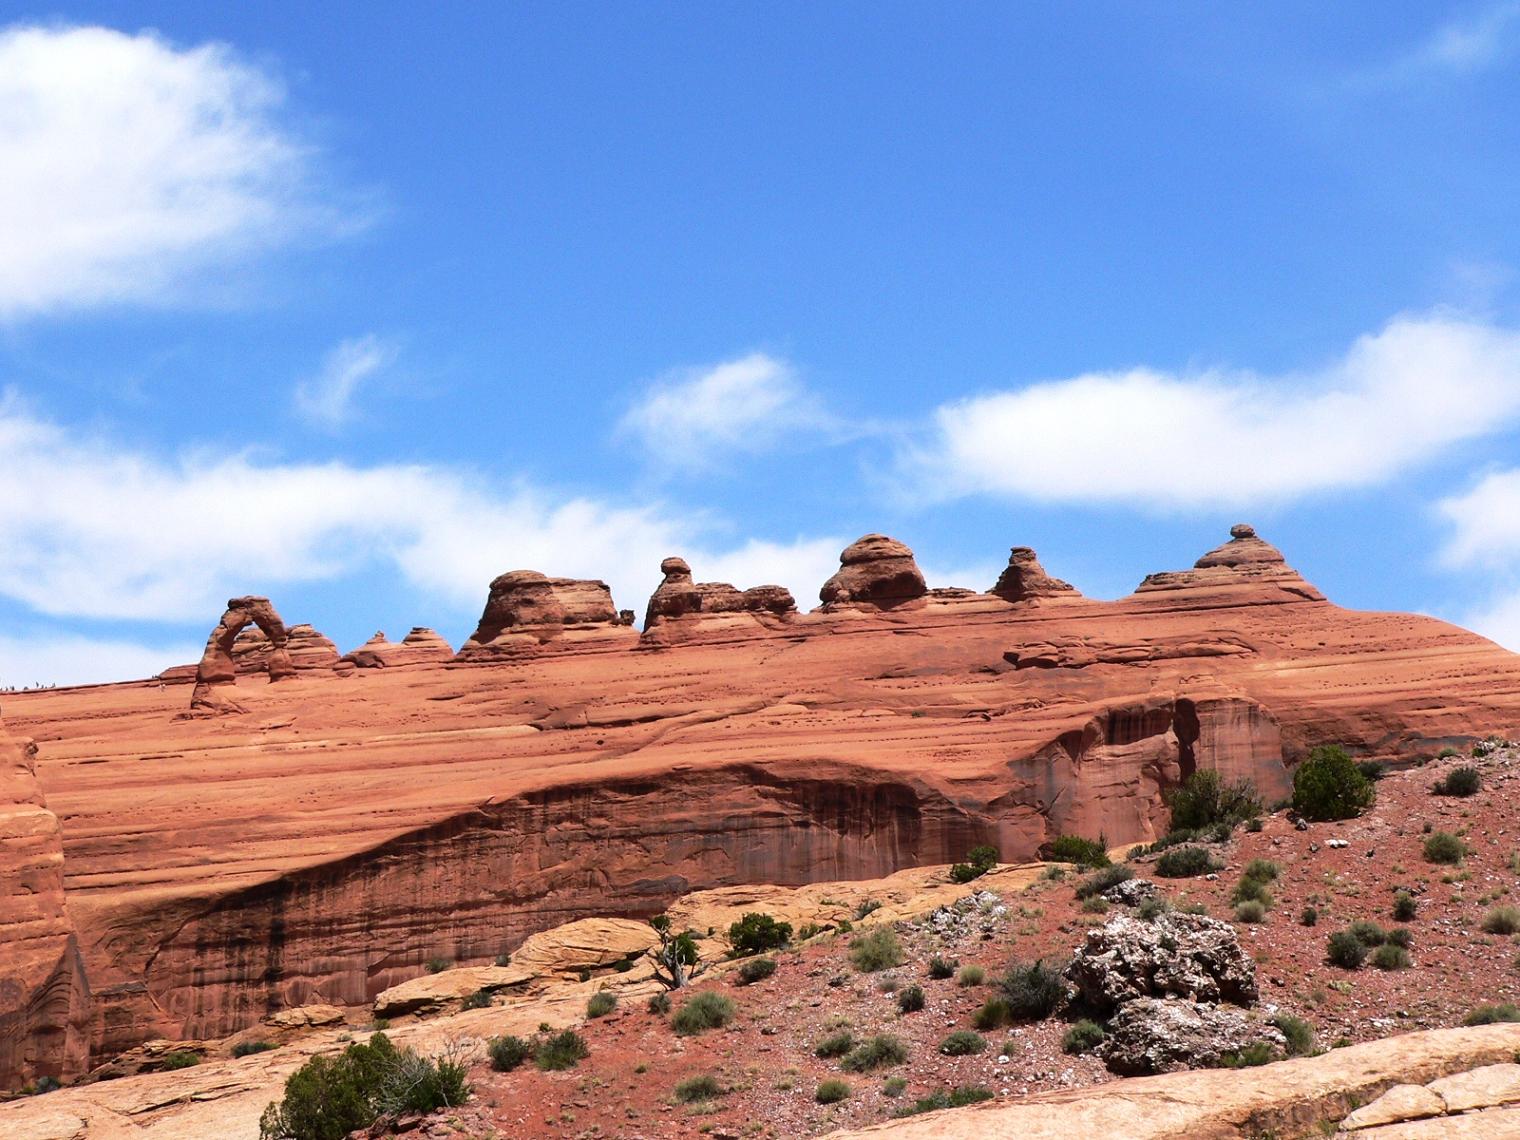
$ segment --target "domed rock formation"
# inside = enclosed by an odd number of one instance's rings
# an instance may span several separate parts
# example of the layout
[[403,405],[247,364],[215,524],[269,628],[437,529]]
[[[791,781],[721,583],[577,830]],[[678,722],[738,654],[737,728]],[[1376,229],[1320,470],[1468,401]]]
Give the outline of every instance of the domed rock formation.
[[1080,597],[1079,592],[1067,582],[1050,576],[1043,568],[1032,548],[1019,546],[1011,548],[1009,562],[990,592],[1008,601],[1016,603],[1041,598],[1064,596]]
[[0,949],[0,1087],[8,1087],[41,1077],[64,1078],[80,1072],[88,1059],[89,1000],[74,929],[65,904],[63,837],[58,817],[49,809],[36,776],[35,749],[31,742],[11,738],[0,721]]
[[377,668],[396,667],[450,659],[454,654],[453,649],[441,635],[426,627],[414,627],[400,643],[390,642],[383,631],[378,632],[362,646],[345,655],[342,660],[360,668]]
[[820,597],[826,608],[847,605],[863,605],[886,609],[923,597],[927,592],[927,585],[915,562],[913,553],[906,545],[882,534],[867,534],[853,543],[841,553],[841,568],[821,587]]
[[477,629],[456,654],[459,661],[482,661],[536,651],[553,642],[557,648],[606,647],[634,644],[636,636],[615,608],[609,587],[604,581],[549,577],[533,570],[514,570],[492,580],[487,602]]
[[191,708],[233,710],[240,707],[226,695],[217,693],[218,687],[234,685],[239,671],[234,652],[239,636],[249,624],[258,626],[270,643],[261,660],[261,667],[273,681],[293,676],[295,669],[288,650],[289,634],[282,620],[266,596],[245,596],[230,599],[225,613],[210,635],[196,674],[196,683],[191,702]]
[[699,631],[703,636],[755,632],[770,628],[777,617],[788,618],[796,613],[795,601],[789,591],[779,585],[764,585],[741,591],[727,583],[694,583],[688,563],[679,557],[667,557],[660,565],[665,578],[651,597],[646,613],[643,645],[659,645],[688,640]]
[[[309,624],[297,624],[288,627],[284,649],[293,672],[331,669],[340,661],[336,644]],[[231,651],[236,671],[240,675],[267,672],[274,676],[270,665],[275,646],[264,630],[255,625],[246,628],[237,636]]]
[[1226,604],[1268,604],[1302,601],[1324,602],[1324,596],[1288,564],[1279,550],[1259,537],[1249,524],[1239,523],[1231,528],[1231,540],[1198,559],[1192,570],[1154,573],[1146,577],[1135,591],[1135,596],[1165,593],[1169,605],[1211,606]]

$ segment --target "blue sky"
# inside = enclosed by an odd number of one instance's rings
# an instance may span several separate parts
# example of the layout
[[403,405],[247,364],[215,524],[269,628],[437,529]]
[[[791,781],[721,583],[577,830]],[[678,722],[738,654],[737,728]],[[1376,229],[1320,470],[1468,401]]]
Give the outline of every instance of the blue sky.
[[1121,596],[1149,571],[1182,567],[1248,519],[1332,598],[1351,607],[1432,612],[1520,645],[1520,3],[1215,4],[341,5],[81,4],[0,10],[0,684],[130,677],[194,657],[229,594],[268,593],[288,621],[312,621],[347,650],[374,633],[432,624],[457,644],[472,629],[492,575],[519,567],[609,580],[620,605],[641,611],[665,553],[685,554],[700,580],[783,581],[808,605],[849,539],[879,529],[912,544],[933,584],[987,587],[1014,544],[1035,545],[1047,567],[1095,596]]

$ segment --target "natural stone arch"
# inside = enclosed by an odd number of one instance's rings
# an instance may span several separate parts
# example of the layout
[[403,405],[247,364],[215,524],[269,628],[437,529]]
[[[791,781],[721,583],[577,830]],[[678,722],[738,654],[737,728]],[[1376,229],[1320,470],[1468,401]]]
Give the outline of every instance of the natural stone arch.
[[229,600],[227,610],[211,634],[197,669],[195,693],[192,698],[192,707],[219,704],[210,695],[210,687],[234,684],[238,672],[232,651],[238,636],[250,624],[258,627],[271,642],[267,665],[269,677],[273,681],[293,676],[295,670],[288,651],[289,634],[283,621],[266,596],[247,596]]

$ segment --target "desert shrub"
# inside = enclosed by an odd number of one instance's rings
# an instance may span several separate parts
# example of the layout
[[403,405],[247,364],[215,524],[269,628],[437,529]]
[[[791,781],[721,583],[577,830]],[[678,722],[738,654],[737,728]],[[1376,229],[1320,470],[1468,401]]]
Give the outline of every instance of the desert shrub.
[[659,1016],[663,1016],[669,1013],[671,1008],[671,1001],[668,993],[662,992],[651,996],[648,1001],[647,1008],[650,1013]]
[[974,848],[968,853],[967,862],[953,864],[950,870],[950,877],[953,882],[963,884],[980,877],[995,867],[1000,857],[997,849],[989,845],[983,845]]
[[1483,919],[1482,928],[1485,933],[1500,935],[1512,935],[1520,931],[1520,910],[1513,906],[1499,906],[1490,910]]
[[936,955],[930,959],[927,969],[928,975],[931,979],[938,980],[948,979],[954,975],[958,964],[953,960],[948,960]]
[[509,965],[511,960],[511,955],[508,953],[497,954],[494,960],[495,967],[505,967]]
[[597,1018],[607,1015],[617,1006],[617,996],[605,989],[593,994],[587,1003],[586,1011],[589,1018]]
[[983,967],[974,964],[961,967],[957,974],[957,984],[962,987],[972,987],[982,985],[985,981],[986,973]]
[[1448,832],[1440,831],[1427,836],[1423,845],[1423,856],[1430,863],[1454,865],[1460,864],[1467,853],[1467,847],[1460,838]]
[[1102,868],[1111,864],[1106,851],[1106,844],[1100,840],[1096,841],[1073,835],[1059,835],[1048,845],[1046,858],[1050,861],[1068,863],[1095,868]]
[[748,959],[739,968],[738,975],[742,984],[749,985],[770,977],[776,972],[777,964],[774,959],[767,957]]
[[572,1068],[589,1055],[589,1049],[583,1037],[574,1031],[567,1029],[539,1041],[534,1047],[533,1056],[536,1067],[543,1071],[562,1071]]
[[1481,1006],[1470,1012],[1463,1020],[1463,1026],[1474,1026],[1491,1024],[1520,1022],[1520,1008],[1510,1003]]
[[196,1053],[179,1049],[165,1055],[162,1066],[163,1070],[177,1070],[195,1066],[199,1064],[202,1059]]
[[441,957],[434,957],[427,960],[425,964],[426,971],[430,974],[436,974],[444,971],[450,968],[454,964],[451,960]]
[[1046,966],[1042,960],[1027,964],[1014,964],[1000,981],[1003,996],[1008,1003],[1013,1017],[1017,1020],[1037,1020],[1050,1016],[1066,1001],[1066,986],[1059,971]]
[[1109,903],[1100,896],[1093,896],[1084,900],[1081,907],[1082,913],[1095,914],[1105,914],[1109,909]]
[[922,987],[916,985],[912,985],[899,990],[897,994],[897,1003],[899,1011],[904,1014],[921,1011],[925,1005],[925,996]]
[[704,1074],[688,1078],[675,1085],[674,1094],[677,1101],[687,1104],[711,1100],[723,1095],[727,1092],[714,1075]]
[[1369,920],[1357,920],[1350,924],[1348,929],[1353,936],[1366,947],[1371,948],[1384,944],[1387,940],[1387,932],[1378,924]]
[[1383,779],[1387,773],[1386,767],[1382,762],[1371,760],[1364,760],[1356,763],[1356,767],[1359,773],[1371,782]]
[[901,965],[904,960],[904,951],[895,930],[887,925],[870,930],[865,934],[853,939],[850,944],[850,960],[855,967],[862,972],[870,973]]
[[840,1102],[848,1098],[852,1092],[850,1086],[846,1081],[836,1078],[821,1081],[815,1093],[815,1101],[820,1104],[832,1104]]
[[894,1117],[902,1118],[947,1108],[961,1107],[990,1100],[995,1094],[989,1089],[982,1086],[960,1086],[951,1090],[934,1093],[894,1112]]
[[1237,1068],[1254,1067],[1270,1063],[1274,1058],[1272,1046],[1265,1042],[1255,1042],[1237,1051],[1219,1056],[1218,1066],[1224,1068]]
[[829,1059],[844,1056],[855,1046],[855,1040],[853,1034],[847,1030],[841,1029],[821,1039],[814,1047],[814,1054],[820,1058]]
[[1289,1056],[1304,1056],[1313,1053],[1314,1049],[1315,1036],[1313,1027],[1308,1021],[1289,1014],[1283,1013],[1273,1018],[1272,1023],[1284,1036],[1286,1043],[1286,1051]]
[[883,1083],[882,1090],[884,1096],[891,1097],[898,1097],[906,1088],[908,1083],[906,1079],[900,1076],[893,1076],[887,1078]]
[[786,946],[792,936],[792,927],[789,923],[778,922],[768,914],[753,912],[743,914],[741,919],[731,924],[728,933],[729,940],[734,956],[746,956],[763,953]]
[[975,1011],[972,1017],[973,1026],[979,1030],[989,1030],[1013,1023],[1015,1019],[1012,1008],[1007,1000],[1001,997],[995,997],[990,999]]
[[867,1072],[905,1062],[909,1056],[907,1046],[898,1038],[892,1035],[878,1034],[860,1043],[840,1060],[842,1069],[853,1072]]
[[1265,921],[1267,910],[1261,901],[1249,900],[1240,903],[1236,906],[1234,912],[1236,921],[1245,924],[1259,924]]
[[461,1009],[468,1010],[487,1008],[493,1003],[490,993],[483,989],[472,992],[462,1000]]
[[240,1043],[233,1047],[231,1054],[234,1058],[239,1058],[276,1049],[276,1044],[266,1041],[249,1041]]
[[1072,1025],[1063,1036],[1062,1045],[1063,1051],[1069,1054],[1081,1054],[1091,1052],[1105,1039],[1105,1032],[1103,1027],[1094,1021],[1083,1019]]
[[1162,853],[1155,866],[1155,873],[1161,877],[1172,878],[1193,877],[1218,871],[1221,865],[1207,849],[1197,846],[1185,845],[1168,849]]
[[461,1055],[448,1053],[434,1058],[425,1057],[408,1048],[397,1052],[381,1084],[375,1102],[380,1114],[396,1116],[406,1113],[427,1114],[442,1108],[462,1105],[469,1095],[470,1087],[467,1081],[468,1065]]
[[1261,858],[1254,858],[1247,864],[1242,873],[1244,879],[1256,880],[1264,882],[1269,882],[1277,880],[1280,874],[1280,867],[1275,861]]
[[1302,911],[1300,915],[1300,924],[1307,927],[1311,927],[1317,925],[1319,914],[1318,910],[1313,906],[1306,906]]
[[687,1036],[726,1026],[736,1016],[737,1008],[732,999],[713,991],[705,991],[694,995],[685,1001],[672,1017],[672,1024],[678,1035]]
[[1333,933],[1329,938],[1327,944],[1327,962],[1331,965],[1350,970],[1359,969],[1365,960],[1368,952],[1367,946],[1348,929]]
[[1169,912],[1173,909],[1170,901],[1163,897],[1158,895],[1143,900],[1136,909],[1136,917],[1144,921],[1153,921],[1161,915]]
[[1377,968],[1383,970],[1396,970],[1406,968],[1411,964],[1411,958],[1407,949],[1392,943],[1386,943],[1377,947],[1372,956],[1372,964]]
[[1113,865],[1097,871],[1081,880],[1075,887],[1076,898],[1083,900],[1101,893],[1122,882],[1134,878],[1134,872],[1131,868],[1121,865]]
[[1400,890],[1395,893],[1392,911],[1393,918],[1397,921],[1405,922],[1413,920],[1416,915],[1418,907],[1417,901],[1408,891]]
[[853,914],[855,920],[858,921],[862,920],[881,908],[882,904],[879,900],[873,899],[867,899],[859,903],[855,908]]
[[962,1056],[982,1053],[987,1047],[987,1040],[978,1033],[967,1030],[956,1030],[944,1038],[939,1046],[939,1053],[950,1056]]
[[505,1072],[512,1071],[519,1067],[532,1056],[532,1044],[520,1037],[508,1035],[491,1038],[487,1044],[487,1051],[491,1067],[494,1071]]
[[1407,950],[1413,946],[1413,933],[1407,928],[1396,928],[1387,932],[1387,943]]
[[1350,819],[1371,806],[1375,798],[1374,783],[1360,772],[1342,747],[1334,745],[1316,747],[1294,772],[1292,806],[1307,819],[1322,821]]
[[1272,896],[1263,880],[1247,877],[1238,882],[1232,895],[1232,902],[1238,903],[1253,902],[1261,904],[1264,909],[1270,908],[1272,904]]
[[1433,786],[1434,794],[1457,797],[1472,796],[1481,790],[1483,778],[1479,769],[1469,764],[1455,768]]
[[824,928],[818,924],[809,922],[803,925],[796,933],[796,941],[803,942],[815,937],[823,932]]
[[1228,833],[1234,826],[1260,814],[1264,807],[1248,780],[1228,785],[1217,771],[1201,770],[1194,773],[1168,796],[1171,818],[1170,826],[1173,831],[1190,829],[1196,830],[1225,824]]
[[1438,754],[1437,759],[1444,759],[1456,757],[1460,755],[1459,750],[1453,747],[1443,747]]

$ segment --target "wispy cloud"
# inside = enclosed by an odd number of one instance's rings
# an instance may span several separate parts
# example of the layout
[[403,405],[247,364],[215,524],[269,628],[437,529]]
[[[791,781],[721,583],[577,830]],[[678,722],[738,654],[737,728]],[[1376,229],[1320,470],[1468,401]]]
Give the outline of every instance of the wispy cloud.
[[373,334],[343,341],[327,353],[317,374],[299,382],[293,395],[297,415],[315,426],[328,430],[340,428],[351,420],[355,411],[354,402],[360,386],[364,381],[393,364],[398,354],[397,346]]
[[1125,372],[1089,374],[960,401],[937,409],[929,442],[905,452],[899,461],[903,484],[914,497],[932,501],[976,494],[1053,503],[1125,504],[1156,508],[1236,507],[1291,500],[1330,490],[1371,486],[1433,459],[1455,443],[1494,434],[1520,419],[1520,332],[1445,315],[1401,317],[1355,342],[1343,357],[1311,373],[1278,375],[1212,371],[1179,374],[1141,368]]
[[4,157],[0,206],[0,319],[111,304],[159,304],[190,299],[192,285],[205,285],[210,270],[244,262],[248,257],[298,239],[338,232],[356,223],[323,200],[313,151],[280,122],[284,91],[276,77],[216,43],[181,49],[152,33],[130,35],[100,27],[11,26],[0,31],[0,153]]
[[1481,8],[1469,17],[1442,25],[1408,60],[1411,65],[1457,72],[1473,72],[1487,68],[1503,60],[1515,46],[1520,34],[1520,1],[1507,0]]
[[652,385],[622,417],[618,434],[635,439],[658,464],[686,468],[710,468],[733,456],[769,451],[790,436],[810,434],[832,425],[819,400],[804,386],[790,363],[761,352],[718,364],[670,373]]

